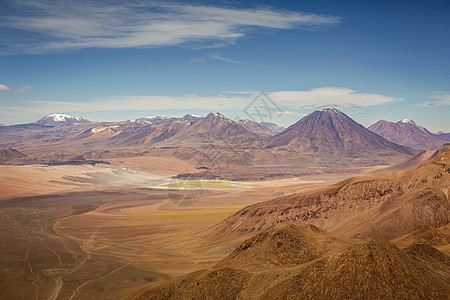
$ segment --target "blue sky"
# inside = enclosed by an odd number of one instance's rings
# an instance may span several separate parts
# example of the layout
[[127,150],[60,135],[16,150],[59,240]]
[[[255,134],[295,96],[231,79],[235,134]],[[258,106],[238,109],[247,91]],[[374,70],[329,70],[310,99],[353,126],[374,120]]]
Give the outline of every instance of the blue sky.
[[245,109],[262,90],[267,94],[282,114],[273,114],[264,118],[286,126],[316,109],[331,106],[339,108],[366,127],[380,119],[392,121],[409,118],[433,131],[450,131],[450,33],[450,1],[244,1],[85,1],[5,0],[0,3],[0,123],[9,124],[32,122],[47,114],[58,112],[85,116],[95,121],[122,120],[159,114],[178,116],[188,113],[206,114],[211,111],[219,111],[231,118],[246,118]]

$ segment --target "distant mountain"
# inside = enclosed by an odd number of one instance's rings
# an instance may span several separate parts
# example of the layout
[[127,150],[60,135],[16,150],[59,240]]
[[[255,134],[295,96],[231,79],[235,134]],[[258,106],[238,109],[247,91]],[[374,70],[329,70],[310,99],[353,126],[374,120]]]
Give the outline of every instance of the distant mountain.
[[147,145],[156,143],[162,141],[171,137],[191,126],[194,122],[183,120],[179,118],[170,118],[158,116],[137,119],[126,123],[100,124],[100,126],[86,131],[83,135],[79,135],[78,139],[82,137],[85,142],[88,138],[94,144],[99,144],[95,141],[101,141],[100,144],[108,147],[119,147],[128,146]]
[[8,125],[1,124],[0,122],[0,126],[6,126]]
[[210,143],[221,144],[240,144],[247,143],[258,140],[260,137],[256,134],[248,130],[240,124],[232,120],[217,112],[211,112],[204,118],[194,123],[193,125],[170,138],[164,142],[167,143],[186,146],[187,145],[210,144]]
[[88,119],[84,117],[78,117],[70,116],[65,114],[61,114],[57,113],[58,114],[53,114],[46,116],[39,120],[34,123],[36,124],[48,126],[56,126],[65,123],[90,123],[92,122]]
[[0,147],[0,161],[6,161],[19,158],[23,158],[27,156],[17,150],[14,149],[10,147]]
[[165,121],[172,118],[170,118],[165,116],[159,115],[155,116],[143,117],[137,119],[131,120],[129,121],[132,123],[138,123],[144,125],[156,124],[160,122]]
[[191,121],[198,121],[204,118],[205,117],[199,116],[201,115],[191,114],[187,114],[181,118],[182,120]]
[[286,129],[285,127],[278,125],[272,122],[261,122],[261,126],[262,125],[273,132],[275,134],[276,134],[280,133]]
[[356,164],[361,165],[386,164],[393,161],[392,159],[403,157],[404,158],[417,152],[412,149],[395,144],[370,131],[350,118],[339,110],[327,108],[323,110],[314,112],[306,116],[280,133],[269,139],[268,148],[280,150],[286,152],[283,156],[287,157],[298,156],[293,158],[306,164],[326,165],[349,165]]
[[246,119],[244,120],[238,120],[237,123],[242,126],[249,131],[252,132],[261,137],[266,137],[273,136],[275,133],[273,131],[266,127],[261,124],[251,120]]
[[[218,113],[210,113],[205,117],[189,114],[181,118],[158,116],[140,118],[133,120],[118,122],[91,122],[85,118],[56,114],[48,116],[35,123],[0,127],[0,144],[25,150],[45,152],[68,151],[72,152],[103,149],[123,149],[129,147],[152,146],[154,152],[195,162],[204,161],[205,157],[212,161],[209,165],[258,166],[269,166],[270,172],[255,168],[252,178],[262,178],[270,175],[274,168],[281,166],[303,166],[302,172],[308,172],[309,167],[317,167],[341,169],[397,163],[403,161],[417,152],[406,147],[400,146],[386,140],[357,123],[338,110],[327,109],[312,113],[279,134],[275,135],[262,125],[248,120],[234,121]],[[299,172],[294,170],[283,169],[280,174]]]
[[369,127],[367,128],[371,131],[374,132],[392,142],[402,145],[418,149],[431,150],[438,148],[444,144],[444,140],[429,131],[425,128],[416,124],[413,120],[404,119],[396,123],[383,120],[377,122]]
[[445,133],[441,131],[436,134],[435,135],[440,138],[446,141],[446,142],[450,142],[450,133]]

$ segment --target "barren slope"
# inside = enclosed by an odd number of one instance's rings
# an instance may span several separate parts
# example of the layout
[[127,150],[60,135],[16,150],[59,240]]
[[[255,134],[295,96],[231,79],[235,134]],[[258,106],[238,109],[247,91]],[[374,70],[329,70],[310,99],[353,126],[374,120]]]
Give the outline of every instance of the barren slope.
[[[387,241],[379,238],[372,238],[363,242],[353,240],[339,243],[343,238],[326,232],[314,226],[304,227],[290,225],[261,233],[245,241],[232,253],[217,264],[214,268],[190,273],[178,278],[151,285],[129,296],[128,299],[444,299],[450,294],[450,286],[448,282],[450,262],[448,256],[429,246],[414,245],[404,251]],[[332,248],[318,246],[332,244],[336,244]],[[260,266],[256,269],[251,263],[255,263]]]
[[403,234],[423,225],[429,225],[435,227],[440,227],[449,223],[450,205],[449,197],[450,181],[450,151],[441,155],[431,162],[415,170],[372,175],[347,179],[327,188],[312,192],[295,194],[256,204],[244,208],[228,218],[220,222],[208,232],[211,236],[220,237],[252,234],[284,224],[313,224],[325,229],[340,232],[347,236],[360,238],[374,235],[392,238]]
[[0,161],[6,161],[15,159],[19,158],[23,158],[27,156],[26,155],[10,147],[0,147]]
[[334,251],[343,247],[342,245],[350,242],[337,237],[313,225],[308,225],[300,227],[291,224],[280,228],[271,229],[258,234],[247,240],[238,247],[229,255],[216,264],[214,268],[226,267],[244,269],[250,271],[262,271],[268,268],[275,267],[291,267],[308,262],[321,257],[330,251]]
[[447,143],[442,146],[436,149],[429,151],[423,151],[409,159],[405,161],[382,170],[380,170],[386,172],[389,171],[396,171],[413,169],[425,164],[439,156],[444,153],[450,150],[450,143]]
[[359,124],[340,111],[335,109],[325,109],[321,111],[316,111],[303,118],[299,121],[282,132],[269,139],[268,148],[276,150],[288,159],[293,164],[295,160],[305,165],[336,166],[340,166],[388,164],[402,157],[405,158],[415,153],[412,149],[393,143],[368,130],[363,126]]
[[383,120],[381,120],[367,128],[374,132],[392,142],[402,145],[418,149],[432,150],[441,146],[446,142],[438,136],[430,132],[425,128],[416,124],[414,121],[405,119],[395,123]]

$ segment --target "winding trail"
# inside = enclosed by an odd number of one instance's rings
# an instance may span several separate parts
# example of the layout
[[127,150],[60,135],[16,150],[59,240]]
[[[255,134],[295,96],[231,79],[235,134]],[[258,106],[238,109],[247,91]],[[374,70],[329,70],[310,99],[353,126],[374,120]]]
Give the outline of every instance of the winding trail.
[[132,263],[131,261],[126,264],[120,267],[113,270],[109,273],[101,277],[94,279],[92,279],[88,280],[79,286],[79,287],[72,291],[73,293],[69,300],[72,300],[80,291],[84,286],[90,283],[98,280],[102,280],[108,277],[118,271],[126,267]]
[[[85,266],[86,262],[91,259],[92,253],[95,247],[94,244],[95,238],[102,227],[111,222],[98,226],[87,239],[80,239],[69,235],[65,236],[50,233],[45,230],[41,223],[42,220],[37,220],[32,226],[31,230],[27,230],[29,235],[34,239],[38,239],[40,244],[46,249],[54,254],[57,260],[57,263],[41,271],[42,275],[50,279],[54,282],[48,290],[48,295],[47,300],[56,300],[60,296],[64,283],[63,278],[76,272]],[[33,247],[31,244],[27,249],[23,261],[28,267],[31,274],[36,278],[31,282],[35,287],[35,299],[39,300],[39,294],[41,287],[38,282],[43,277],[35,271],[30,260],[30,253]],[[64,250],[72,256],[65,262],[57,250],[45,245],[43,242],[45,236],[51,236],[58,239]],[[71,292],[70,300],[79,294],[82,288],[91,282],[104,279],[132,263],[129,262],[101,277],[87,280]],[[63,273],[52,273],[53,270],[59,267],[71,265],[69,269]],[[74,249],[69,240],[77,243],[80,248],[81,252]]]
[[38,300],[39,286],[36,282],[40,280],[40,278],[39,274],[35,273],[31,264],[29,261],[29,251],[31,247],[30,245],[27,249],[24,260],[22,261],[25,262],[28,266],[29,268],[31,273],[36,276],[36,279],[31,283],[36,287],[35,298],[37,300]]

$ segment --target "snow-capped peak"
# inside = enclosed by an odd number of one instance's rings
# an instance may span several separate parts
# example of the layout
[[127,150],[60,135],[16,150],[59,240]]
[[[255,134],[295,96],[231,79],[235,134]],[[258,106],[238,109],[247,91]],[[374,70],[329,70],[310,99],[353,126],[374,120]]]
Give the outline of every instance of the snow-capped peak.
[[54,113],[56,114],[51,114],[45,117],[45,119],[49,119],[54,121],[57,122],[67,122],[68,120],[72,121],[74,120],[76,121],[87,120],[87,118],[81,117],[72,116],[64,114],[58,113]]
[[54,113],[56,114],[51,114],[45,117],[45,118],[50,119],[51,119],[57,122],[61,122],[67,119],[70,119],[74,117],[64,114],[58,114]]
[[255,123],[257,123],[253,121],[248,119],[241,119],[237,121],[239,124],[244,124]]
[[90,123],[91,121],[84,117],[71,116],[66,114],[60,113],[54,113],[56,114],[52,114],[48,115],[36,122],[37,124],[46,125],[56,125],[60,123]]
[[218,112],[213,112],[209,113],[207,117],[216,117],[222,119],[228,119],[225,116]]
[[155,119],[159,119],[164,120],[169,118],[167,117],[162,115],[159,115],[155,116],[149,116],[141,118],[139,119],[147,119],[151,120]]
[[148,125],[162,121],[169,119],[168,117],[160,115],[156,115],[158,116],[149,116],[136,119],[133,120],[129,122],[133,122],[138,123],[145,125]]
[[415,125],[416,123],[412,120],[406,119],[402,119],[400,122],[402,123],[411,124]]

